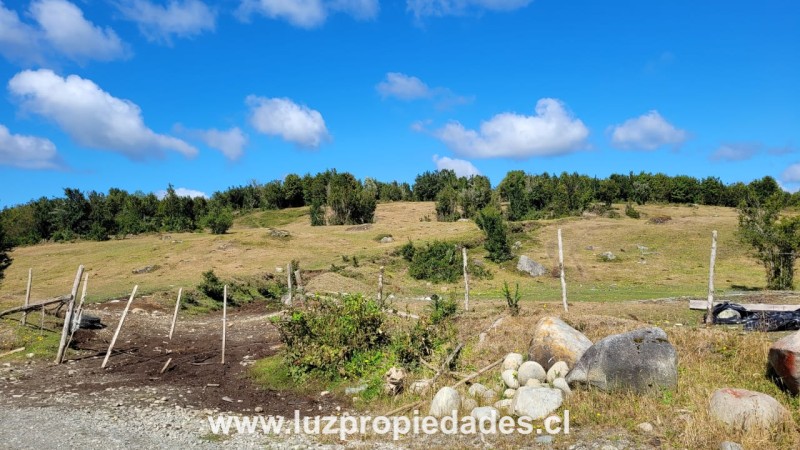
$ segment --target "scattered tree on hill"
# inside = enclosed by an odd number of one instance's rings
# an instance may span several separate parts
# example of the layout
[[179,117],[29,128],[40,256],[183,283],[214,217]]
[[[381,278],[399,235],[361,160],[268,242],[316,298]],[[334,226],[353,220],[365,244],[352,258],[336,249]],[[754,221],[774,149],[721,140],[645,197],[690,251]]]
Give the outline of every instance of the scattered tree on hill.
[[767,288],[777,290],[791,290],[793,286],[793,269],[800,247],[800,217],[780,217],[780,213],[785,204],[785,198],[782,194],[777,192],[765,200],[759,199],[759,195],[754,193],[739,207],[739,232],[743,241],[749,244],[754,248],[757,257],[765,267],[766,272]]
[[507,236],[507,230],[501,212],[493,207],[488,207],[481,210],[477,215],[476,222],[479,227],[486,234],[486,239],[484,246],[488,253],[488,259],[494,262],[498,263],[509,260],[513,258]]
[[218,203],[212,202],[207,214],[203,220],[205,227],[208,227],[213,234],[225,234],[232,225],[233,223],[233,215],[230,209],[219,205]]

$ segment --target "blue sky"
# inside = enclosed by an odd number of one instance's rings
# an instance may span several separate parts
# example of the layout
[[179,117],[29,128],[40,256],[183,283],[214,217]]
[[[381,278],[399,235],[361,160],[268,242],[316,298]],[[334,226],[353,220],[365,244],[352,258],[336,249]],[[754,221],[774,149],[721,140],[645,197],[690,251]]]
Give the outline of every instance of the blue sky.
[[594,176],[643,171],[720,177],[725,182],[746,181],[771,174],[789,191],[800,185],[800,1],[719,1],[415,0],[384,2],[377,0],[117,0],[0,0],[0,207],[61,194],[64,187],[106,191],[110,186],[156,193],[170,183],[188,193],[208,195],[230,186],[334,168],[364,177],[412,182],[424,170],[453,167],[459,174],[483,173],[497,184],[508,170],[521,169],[532,173],[573,171]]

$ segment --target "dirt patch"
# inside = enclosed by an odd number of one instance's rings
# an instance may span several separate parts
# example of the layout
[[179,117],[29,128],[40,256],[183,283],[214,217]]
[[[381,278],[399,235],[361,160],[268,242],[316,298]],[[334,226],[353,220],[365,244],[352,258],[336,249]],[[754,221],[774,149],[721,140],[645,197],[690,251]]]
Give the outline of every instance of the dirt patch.
[[318,275],[309,281],[305,287],[306,292],[311,293],[359,293],[368,292],[371,290],[365,284],[358,280],[346,277],[333,272],[329,272]]
[[[297,410],[304,414],[329,412],[341,406],[337,399],[327,396],[320,398],[262,389],[248,378],[248,369],[258,359],[275,354],[281,346],[278,332],[267,320],[264,304],[251,304],[229,311],[225,364],[221,364],[221,313],[216,313],[198,318],[180,318],[172,342],[168,338],[171,315],[163,313],[157,304],[144,300],[136,300],[127,318],[106,369],[100,368],[125,302],[107,302],[95,306],[86,313],[99,316],[107,328],[100,330],[78,330],[68,355],[69,363],[57,366],[42,361],[25,366],[17,371],[13,382],[0,381],[0,393],[24,393],[13,403],[43,405],[48,397],[31,397],[30,393],[67,391],[82,399],[103,396],[109,391],[125,390],[136,393],[134,400],[148,403],[158,400],[187,408],[242,412],[263,408],[263,413],[290,416]],[[159,373],[170,358],[170,364],[164,373]]]

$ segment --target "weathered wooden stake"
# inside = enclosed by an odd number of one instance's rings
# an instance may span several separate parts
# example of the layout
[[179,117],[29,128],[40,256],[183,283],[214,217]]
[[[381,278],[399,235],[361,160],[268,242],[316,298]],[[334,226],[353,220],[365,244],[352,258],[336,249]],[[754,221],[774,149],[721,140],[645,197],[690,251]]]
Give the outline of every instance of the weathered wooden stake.
[[466,247],[462,247],[463,270],[463,274],[465,286],[465,311],[469,311],[469,286],[468,263],[467,251]]
[[76,274],[67,308],[65,312],[65,316],[60,343],[55,361],[56,364],[61,364],[63,361],[64,354],[66,350],[67,340],[71,333],[72,317],[74,311],[75,301],[77,295],[77,291],[84,271],[84,266],[80,265]]
[[74,335],[75,331],[79,329],[82,315],[82,309],[85,301],[88,283],[88,272],[84,276],[81,299],[73,315],[72,326],[71,325],[70,335],[67,341],[67,349],[71,342]]
[[568,311],[567,297],[565,276],[564,269],[563,251],[562,234],[560,227],[558,230],[559,263],[560,271],[560,278],[562,290],[562,299],[563,305],[565,312]]
[[717,240],[717,230],[712,230],[712,241],[710,261],[709,276],[708,301],[706,319],[705,323],[708,326],[713,324],[713,318],[712,314],[714,295],[714,273],[716,256]]
[[107,364],[118,336],[122,327],[139,285],[135,285],[128,301],[124,310],[122,314],[117,328],[113,336],[106,355],[102,364],[101,368],[105,368]]
[[292,281],[292,264],[290,263],[288,264],[287,265],[287,275],[288,295],[287,306],[291,306],[293,302]]
[[179,291],[173,316],[170,330],[169,337],[170,341],[172,339],[176,323],[178,313],[180,305],[180,302],[182,294],[182,288],[180,288]]
[[227,284],[224,287],[223,307],[222,330],[222,349],[221,364],[225,364],[226,337],[227,323]]
[[162,374],[166,371],[170,364],[172,360],[172,358],[169,358],[165,364],[162,368],[159,373]]
[[[29,275],[27,283],[25,302],[24,300],[24,306],[29,306],[31,289],[32,277],[32,270],[33,269],[29,268]],[[21,325],[25,327],[27,320],[27,312],[23,312],[21,320]]]
[[296,284],[296,290],[298,294],[299,295],[303,295],[304,291],[303,283],[301,275],[301,271],[299,269],[294,272]]
[[379,270],[378,283],[378,301],[381,306],[383,306],[383,288],[384,270],[385,270],[384,266],[380,266]]

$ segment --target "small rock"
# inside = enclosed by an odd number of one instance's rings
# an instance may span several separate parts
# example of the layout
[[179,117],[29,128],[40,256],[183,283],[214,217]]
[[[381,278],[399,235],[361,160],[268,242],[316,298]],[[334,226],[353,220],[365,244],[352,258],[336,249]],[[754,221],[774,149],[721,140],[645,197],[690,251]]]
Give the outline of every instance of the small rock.
[[431,380],[427,379],[421,379],[423,380],[418,380],[414,382],[410,385],[409,389],[411,393],[419,394],[423,394],[429,389],[431,384]]
[[516,416],[527,416],[534,420],[542,419],[548,416],[559,408],[563,402],[563,394],[561,390],[548,388],[523,387],[517,390],[515,397],[512,401],[511,410]]
[[461,399],[459,393],[451,387],[443,387],[435,395],[431,403],[429,414],[434,417],[441,418],[458,412],[461,405]]
[[600,257],[603,261],[612,261],[616,259],[616,257],[612,252],[608,251],[607,251],[603,253],[602,253]]
[[36,355],[33,353],[27,353],[26,355],[27,359],[28,357],[29,359],[34,357]]
[[571,389],[565,379],[560,377],[552,381],[552,386],[557,389],[561,390],[566,398],[572,393]]
[[500,411],[496,408],[491,406],[485,406],[472,409],[470,415],[480,422],[485,420],[491,423],[495,422],[499,419],[500,415]]
[[226,396],[221,398],[223,399],[222,400],[226,402],[231,402],[235,401],[231,398]]
[[498,401],[494,403],[494,408],[499,409],[497,410],[503,411],[510,412],[513,401],[512,399],[504,399]]
[[644,423],[640,423],[636,426],[639,431],[646,434],[652,433],[654,429],[653,425],[647,422],[642,422]]
[[551,435],[546,435],[542,436],[537,436],[534,441],[538,444],[549,445],[553,443],[554,439],[555,438]]
[[73,376],[77,374],[77,371],[73,369],[69,370],[68,370],[67,374],[69,375],[67,376]]
[[355,387],[349,387],[345,389],[345,394],[348,395],[352,395],[360,393],[366,390],[368,387],[365,383],[364,385],[360,385]]
[[717,320],[737,320],[741,319],[741,314],[737,311],[733,309],[725,309],[719,313],[716,317]]
[[502,371],[509,370],[517,370],[523,362],[523,355],[516,353],[508,353],[505,358],[502,365]]
[[254,412],[257,413],[262,413],[264,411],[263,407],[258,406],[254,408]]
[[515,389],[519,388],[519,382],[517,378],[517,372],[513,370],[504,370],[501,375],[502,380],[508,388]]
[[479,383],[473,383],[468,390],[468,394],[472,397],[479,398],[477,397],[482,397],[485,392],[489,389],[483,385]]
[[482,396],[483,401],[489,403],[493,401],[497,397],[497,393],[493,390],[489,389],[489,390],[485,391]]
[[394,241],[393,237],[389,236],[386,236],[380,239],[380,243],[385,244],[394,242]]
[[743,448],[741,444],[729,441],[725,441],[720,444],[719,449],[722,450],[743,450]]
[[755,427],[769,429],[779,424],[787,412],[779,402],[769,395],[757,392],[742,389],[730,388],[725,388],[715,391],[710,400],[709,411],[713,417],[732,427],[746,431]]
[[503,396],[505,398],[513,398],[516,392],[516,389],[513,389],[509,388],[504,391]]
[[534,261],[525,255],[520,255],[516,268],[517,270],[528,274],[534,277],[545,275],[547,273],[547,269],[539,263]]
[[402,392],[405,379],[407,375],[404,368],[391,367],[384,376],[384,392],[386,395],[393,396]]
[[568,364],[562,361],[557,361],[548,371],[546,377],[547,382],[551,383],[557,378],[564,378],[568,374],[569,370]]
[[537,379],[533,378],[526,381],[525,386],[532,387],[538,387],[542,385],[542,383]]
[[544,381],[546,378],[546,373],[543,367],[538,363],[534,361],[525,361],[520,367],[517,374],[518,380],[521,385],[526,385],[529,380],[534,379],[540,381]]

